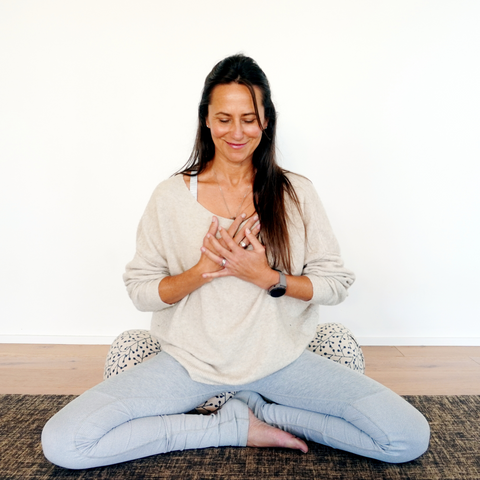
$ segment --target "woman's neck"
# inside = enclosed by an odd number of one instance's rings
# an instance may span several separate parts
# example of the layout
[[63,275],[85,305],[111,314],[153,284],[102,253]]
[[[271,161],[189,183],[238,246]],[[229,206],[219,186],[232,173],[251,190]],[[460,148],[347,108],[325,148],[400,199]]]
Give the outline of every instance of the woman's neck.
[[206,170],[207,173],[215,176],[228,186],[235,188],[247,184],[251,186],[253,182],[254,170],[252,162],[236,163],[225,162],[219,159],[214,158],[209,164]]

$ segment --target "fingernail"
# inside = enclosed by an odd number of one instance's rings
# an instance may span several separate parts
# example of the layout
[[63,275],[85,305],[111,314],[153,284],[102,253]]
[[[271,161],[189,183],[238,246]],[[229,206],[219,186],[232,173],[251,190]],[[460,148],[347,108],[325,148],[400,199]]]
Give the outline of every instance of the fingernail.
[[247,234],[251,234],[251,232],[249,228],[245,228],[247,229],[245,230]]
[[257,221],[259,217],[257,216],[259,215],[255,215],[254,220],[255,221]]
[[210,238],[211,236],[211,234],[207,233],[207,238]]
[[222,227],[220,225],[218,229],[219,229],[220,232],[222,229]]
[[206,248],[205,250],[205,247],[201,247],[201,251],[204,252],[205,252]]
[[245,218],[246,216],[245,212],[244,214],[243,212],[241,215],[242,218]]

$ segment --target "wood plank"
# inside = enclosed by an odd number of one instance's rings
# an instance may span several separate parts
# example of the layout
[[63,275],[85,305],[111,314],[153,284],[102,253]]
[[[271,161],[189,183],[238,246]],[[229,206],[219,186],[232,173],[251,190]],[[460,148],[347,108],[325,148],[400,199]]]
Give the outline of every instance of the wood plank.
[[464,346],[466,347],[458,346],[397,346],[398,350],[405,356],[412,356],[419,357],[423,356],[432,357],[463,356],[465,357],[480,356],[480,346]]
[[45,344],[0,344],[0,356],[11,355],[38,355],[43,357],[46,356],[90,356],[101,356],[106,357],[109,349],[109,345],[67,345]]
[[444,372],[404,371],[399,371],[395,372],[377,372],[374,374],[369,374],[370,377],[389,388],[400,395],[480,395],[480,387],[479,389],[480,378],[477,374],[475,378],[467,374],[463,373],[453,378],[449,378],[446,382]]
[[0,393],[21,394],[80,394],[102,381],[103,371],[96,366],[92,368],[64,369],[44,369],[40,375],[38,371],[34,371],[30,369],[22,369],[6,367],[0,367]]
[[369,361],[366,365],[366,368],[371,371],[385,370],[392,371],[399,369],[405,369],[409,370],[413,369],[417,370],[421,369],[430,372],[433,370],[442,370],[446,372],[458,372],[459,370],[480,371],[479,365],[468,357],[430,357],[427,356],[423,357],[371,357]]
[[105,357],[62,357],[50,356],[46,357],[30,356],[4,356],[0,358],[0,367],[14,369],[29,369],[33,370],[64,369],[73,370],[94,368],[103,369],[105,362]]
[[393,346],[361,346],[362,350],[366,359],[371,357],[398,356],[404,356],[397,347]]
[[91,388],[96,384],[86,387],[88,388],[73,386],[65,386],[56,384],[48,387],[47,390],[42,384],[41,386],[37,385],[30,386],[30,385],[24,387],[20,386],[17,386],[13,388],[5,389],[0,385],[0,394],[37,395],[80,395],[90,388]]
[[372,358],[366,365],[366,374],[399,394],[405,395],[409,394],[424,395],[480,395],[480,365],[467,357],[425,357],[400,357]]

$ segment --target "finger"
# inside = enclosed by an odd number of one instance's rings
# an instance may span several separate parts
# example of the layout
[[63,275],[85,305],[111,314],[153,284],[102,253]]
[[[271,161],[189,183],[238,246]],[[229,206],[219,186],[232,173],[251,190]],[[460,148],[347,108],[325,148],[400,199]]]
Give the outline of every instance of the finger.
[[[251,222],[251,218],[249,218],[243,227],[241,227],[241,223],[237,225],[235,230],[234,231],[231,227],[228,231],[229,234],[234,240],[237,244],[245,236],[244,233],[245,226],[250,224]],[[244,221],[246,217],[246,216],[245,212],[240,216],[242,217],[242,221]]]
[[[219,231],[222,238],[231,252],[234,252],[234,250],[239,248],[238,245],[224,228],[220,227],[219,226]],[[222,252],[218,252],[222,254],[224,253]]]
[[212,222],[208,231],[208,233],[213,234],[211,235],[216,235],[216,234],[218,230],[218,218],[215,216],[212,217]]
[[259,218],[258,215],[254,215],[246,222],[243,228],[243,234],[247,228],[252,229],[253,227],[257,222]]
[[213,262],[221,266],[224,266],[222,265],[223,261],[223,257],[217,255],[207,248],[206,247],[202,247],[201,250],[203,254]]
[[249,218],[247,222],[245,224],[237,233],[234,238],[234,240],[238,245],[243,240],[248,246],[248,240],[245,240],[245,232],[246,228],[248,228],[252,229],[252,228],[258,220],[258,215],[254,215],[253,217]]
[[[221,259],[223,258],[227,258],[230,253],[230,251],[221,244],[219,241],[223,239],[218,239],[214,236],[209,234],[207,234],[207,238],[209,241],[211,246]],[[225,229],[221,229],[220,232],[225,232]],[[225,241],[225,239],[222,240]]]
[[215,216],[213,216],[211,225],[207,234],[204,239],[203,246],[209,249],[213,249],[213,253],[220,254],[220,252],[216,249],[214,247],[209,240],[210,237],[217,239],[222,247],[227,248],[226,244],[222,238],[217,238],[217,233],[220,228],[218,218]]
[[249,241],[254,249],[254,250],[263,249],[264,249],[264,247],[259,241],[255,235],[254,236],[252,232],[250,229],[246,229],[246,236]]
[[203,246],[201,247],[204,248],[208,251],[217,256],[220,256],[220,253],[216,251],[216,250],[212,244],[208,241],[207,237],[204,238],[206,238]]
[[206,246],[208,235],[215,236],[216,236],[218,229],[218,220],[216,216],[213,216],[212,218],[212,222],[209,227],[207,234],[204,238],[204,246]]
[[241,224],[245,219],[247,214],[243,213],[241,215],[237,217],[231,225],[228,230],[229,235],[232,237],[236,234]]
[[[250,242],[246,235],[239,243],[238,245],[243,248],[247,248],[250,243]],[[251,231],[252,235],[253,235],[256,237],[257,237],[260,231],[260,224],[256,224]]]
[[204,273],[203,272],[202,277],[206,279],[210,279],[222,277],[229,276],[231,275],[229,271],[225,268],[223,268],[223,269],[216,272]]

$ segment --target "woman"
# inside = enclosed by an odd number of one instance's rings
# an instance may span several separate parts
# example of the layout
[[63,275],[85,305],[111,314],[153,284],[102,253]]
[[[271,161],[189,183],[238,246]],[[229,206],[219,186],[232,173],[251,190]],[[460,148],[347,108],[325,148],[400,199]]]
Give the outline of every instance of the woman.
[[[275,162],[275,137],[276,115],[265,74],[252,59],[239,54],[219,62],[207,77],[199,109],[199,125],[193,154],[181,173],[158,185],[139,224],[136,254],[123,276],[130,296],[138,309],[153,312],[152,333],[159,339],[163,351],[154,358],[104,382],[74,400],[48,422],[41,437],[45,455],[52,462],[68,468],[87,468],[111,464],[174,450],[220,446],[275,446],[308,451],[306,439],[388,462],[405,462],[420,456],[428,447],[429,427],[422,415],[397,395],[367,377],[305,350],[316,329],[319,304],[333,305],[343,301],[355,277],[344,267],[335,238],[314,188],[306,178],[283,171]],[[209,398],[229,390],[238,392],[214,415],[183,415]]]

